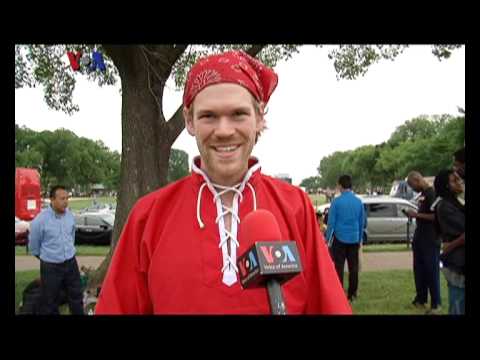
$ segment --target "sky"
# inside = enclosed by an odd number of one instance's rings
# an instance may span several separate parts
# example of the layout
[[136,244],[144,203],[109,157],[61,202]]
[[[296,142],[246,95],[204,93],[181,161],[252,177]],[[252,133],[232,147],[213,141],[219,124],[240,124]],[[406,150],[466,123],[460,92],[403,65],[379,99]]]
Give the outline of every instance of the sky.
[[[407,49],[393,61],[384,60],[371,66],[365,76],[352,80],[337,80],[332,61],[327,56],[331,46],[322,47],[302,46],[299,53],[288,60],[279,62],[274,69],[279,77],[279,82],[267,105],[268,112],[266,119],[268,128],[262,135],[251,154],[259,158],[263,172],[270,175],[288,174],[296,186],[306,177],[318,175],[317,168],[322,158],[336,151],[343,151],[370,144],[375,145],[387,140],[397,127],[409,120],[420,115],[448,114],[459,115],[457,105],[465,109],[465,47],[455,50],[449,59],[440,61],[432,54],[430,46],[414,45]],[[42,87],[15,89],[15,123],[37,131],[65,128],[80,136],[103,141],[106,146],[121,153],[121,96],[119,92],[120,85],[99,87],[79,75],[72,99],[80,106],[80,111],[71,116],[48,108],[44,101]],[[169,118],[182,102],[182,91],[175,91],[173,81],[168,80],[163,102],[165,117]],[[172,147],[188,152],[190,164],[198,152],[195,140],[184,130]]]

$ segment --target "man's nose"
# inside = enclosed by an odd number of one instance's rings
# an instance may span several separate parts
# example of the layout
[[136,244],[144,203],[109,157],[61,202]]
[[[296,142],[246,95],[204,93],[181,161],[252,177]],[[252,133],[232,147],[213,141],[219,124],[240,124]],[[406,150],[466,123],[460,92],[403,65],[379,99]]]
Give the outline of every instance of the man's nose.
[[226,117],[221,117],[219,120],[218,125],[215,130],[215,135],[219,137],[227,137],[231,136],[235,133],[235,129],[230,120]]

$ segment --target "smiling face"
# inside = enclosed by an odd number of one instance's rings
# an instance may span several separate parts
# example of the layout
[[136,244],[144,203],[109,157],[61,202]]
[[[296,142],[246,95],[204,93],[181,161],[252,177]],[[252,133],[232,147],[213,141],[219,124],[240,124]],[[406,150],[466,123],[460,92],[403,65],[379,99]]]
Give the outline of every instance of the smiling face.
[[257,134],[264,130],[264,117],[258,114],[263,114],[263,104],[260,104],[259,113],[255,110],[253,97],[250,92],[240,85],[229,83],[223,83],[209,86],[197,94],[192,104],[193,111],[184,108],[184,116],[188,133],[195,137],[201,158],[201,167],[208,175],[212,181],[218,184],[229,186],[239,183],[248,169],[248,161],[254,146]]

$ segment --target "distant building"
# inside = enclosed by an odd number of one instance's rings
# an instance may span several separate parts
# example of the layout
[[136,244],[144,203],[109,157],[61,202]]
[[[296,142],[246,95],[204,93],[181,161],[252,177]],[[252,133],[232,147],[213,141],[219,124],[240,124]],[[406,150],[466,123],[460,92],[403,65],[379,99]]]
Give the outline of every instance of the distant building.
[[90,189],[91,191],[91,195],[94,196],[101,196],[105,194],[106,190],[105,186],[102,184],[93,184]]

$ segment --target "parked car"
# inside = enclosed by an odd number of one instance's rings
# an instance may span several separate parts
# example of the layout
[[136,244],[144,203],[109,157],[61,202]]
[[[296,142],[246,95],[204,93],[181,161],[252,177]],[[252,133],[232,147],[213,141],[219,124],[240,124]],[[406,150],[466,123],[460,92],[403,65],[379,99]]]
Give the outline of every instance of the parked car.
[[51,201],[52,200],[44,198],[46,199],[42,199],[41,204],[41,208],[44,209],[49,207],[51,203]]
[[[401,211],[411,209],[418,211],[417,206],[407,200],[389,196],[359,196],[364,203],[367,215],[367,228],[364,234],[364,243],[376,243],[399,242],[411,242],[415,229],[415,219],[411,219],[409,224],[408,217]],[[322,206],[324,214],[330,208],[330,204],[326,204]],[[407,224],[408,226],[409,237],[407,239]]]
[[30,225],[29,222],[24,221],[19,219],[20,218],[15,217],[15,245],[27,245],[28,243],[28,238]]
[[76,229],[75,236],[75,244],[110,245],[113,231],[114,217],[111,213],[101,212],[87,212],[83,213],[75,214]]
[[113,215],[114,217],[116,209],[116,205],[112,204],[106,204],[100,203],[98,204],[94,204],[80,211],[80,213],[108,213]]
[[401,180],[399,181],[394,181],[390,192],[390,196],[398,198],[400,198],[414,202],[414,200],[418,195],[418,193],[413,190],[408,184],[406,180]]

